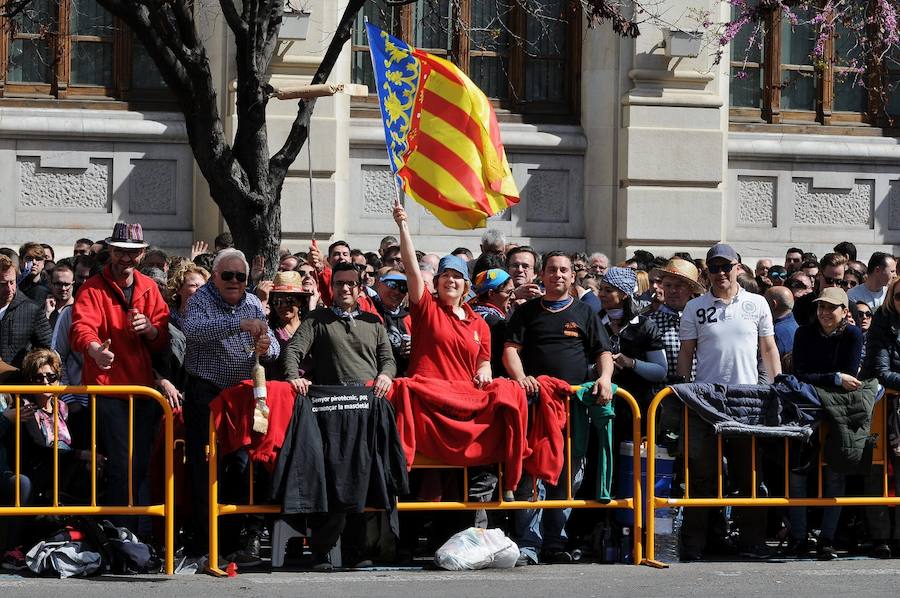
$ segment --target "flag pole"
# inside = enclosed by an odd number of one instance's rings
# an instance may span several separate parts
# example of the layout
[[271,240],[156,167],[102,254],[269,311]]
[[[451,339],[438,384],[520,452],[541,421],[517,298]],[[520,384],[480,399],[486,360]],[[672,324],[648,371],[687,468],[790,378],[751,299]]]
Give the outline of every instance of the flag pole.
[[[388,165],[392,174],[392,181],[396,200],[398,205],[403,205],[403,199],[406,195],[402,190],[402,182],[398,180],[400,178],[394,168],[393,157],[391,153],[390,148],[386,142],[386,151],[388,155]],[[372,61],[373,71],[373,77],[377,70],[375,62],[375,56],[371,49],[371,39],[367,39],[370,50],[370,57]],[[369,23],[368,17],[364,15],[364,22],[367,27]],[[377,86],[378,82],[376,76],[376,93],[378,93]],[[379,102],[379,110],[382,110],[380,100]],[[368,36],[368,27],[365,28]]]

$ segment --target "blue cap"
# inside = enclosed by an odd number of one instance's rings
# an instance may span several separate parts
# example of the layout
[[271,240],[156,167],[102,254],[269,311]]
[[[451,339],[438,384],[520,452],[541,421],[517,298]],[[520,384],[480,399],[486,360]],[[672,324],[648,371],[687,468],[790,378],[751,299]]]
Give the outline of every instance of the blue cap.
[[403,282],[407,282],[407,278],[404,274],[396,272],[389,272],[378,279],[382,282],[393,281]]
[[509,274],[505,270],[498,268],[494,268],[478,273],[475,277],[474,288],[476,295],[481,295],[490,291],[497,289],[507,282],[510,278]]
[[733,262],[738,262],[739,258],[737,253],[730,245],[723,243],[719,243],[712,246],[707,253],[706,260],[708,262],[716,258],[721,258]]
[[437,274],[439,275],[449,268],[460,273],[467,282],[470,282],[467,263],[466,261],[459,257],[454,255],[447,255],[440,259]]

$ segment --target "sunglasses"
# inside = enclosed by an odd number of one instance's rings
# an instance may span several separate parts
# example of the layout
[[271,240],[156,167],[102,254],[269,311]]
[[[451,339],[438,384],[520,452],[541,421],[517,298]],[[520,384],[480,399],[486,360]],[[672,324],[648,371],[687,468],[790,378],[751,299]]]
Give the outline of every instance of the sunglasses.
[[298,300],[293,297],[278,297],[280,298],[275,298],[271,300],[272,307],[273,306],[288,305],[295,306],[299,304]]
[[311,269],[303,269],[297,271],[304,277],[311,277],[315,275],[315,270]]
[[860,311],[862,310],[858,311],[858,314],[860,318],[872,318],[872,312],[870,311]]
[[771,272],[770,270],[769,275],[770,278],[775,278],[783,280],[787,279],[789,273],[785,272],[781,272],[779,271],[775,272]]
[[48,384],[52,384],[56,383],[59,379],[59,375],[52,373],[36,373],[31,380],[34,382],[44,382]]
[[826,285],[831,286],[839,286],[843,287],[845,284],[844,280],[835,278],[827,277],[823,277],[823,281]]
[[403,282],[394,280],[390,280],[381,282],[389,288],[402,293],[407,293],[408,289],[407,284]]
[[346,286],[352,289],[356,287],[360,284],[359,281],[353,280],[332,280],[332,286],[338,288]]
[[731,272],[737,264],[733,263],[726,263],[724,264],[711,264],[707,266],[708,272],[711,274],[717,274],[721,272],[727,274]]
[[795,290],[810,290],[810,288],[801,282],[796,280],[792,280],[786,283],[787,288]]
[[247,281],[247,275],[245,272],[231,271],[224,271],[219,273],[220,278],[225,282],[229,282],[233,280],[242,283]]

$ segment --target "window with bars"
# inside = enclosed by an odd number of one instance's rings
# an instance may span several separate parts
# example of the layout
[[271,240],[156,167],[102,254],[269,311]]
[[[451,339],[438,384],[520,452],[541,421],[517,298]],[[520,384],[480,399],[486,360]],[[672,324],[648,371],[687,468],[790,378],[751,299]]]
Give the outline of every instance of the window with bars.
[[0,18],[0,99],[94,100],[123,100],[141,105],[163,107],[172,103],[172,99],[158,70],[142,45],[119,20],[113,17],[94,0],[32,0],[25,10],[10,19]]
[[[352,36],[352,66],[354,82],[367,84],[374,92],[374,81],[364,24],[366,18],[391,34],[421,49],[454,61],[492,99],[498,108],[548,121],[574,121],[578,114],[578,77],[580,70],[581,4],[567,0],[419,0],[406,6],[391,6],[382,1],[365,3]],[[369,103],[375,102],[373,93]]]
[[[794,8],[798,17],[796,25],[778,9],[772,10],[760,24],[745,26],[730,44],[731,62],[730,102],[732,123],[762,122],[776,124],[861,125],[865,124],[894,127],[900,122],[900,69],[896,58],[889,57],[878,67],[867,66],[867,59],[857,40],[857,36],[838,20],[834,21],[834,32],[825,40],[822,59],[816,62],[814,49],[820,34],[816,26],[808,24],[812,16],[811,9]],[[738,8],[733,8],[733,18],[738,17]],[[758,5],[760,0],[750,0]]]

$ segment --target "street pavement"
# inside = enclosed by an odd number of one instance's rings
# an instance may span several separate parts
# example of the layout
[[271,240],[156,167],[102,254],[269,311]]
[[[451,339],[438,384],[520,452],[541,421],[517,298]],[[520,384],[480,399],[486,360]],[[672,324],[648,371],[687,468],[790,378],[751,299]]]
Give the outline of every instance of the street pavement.
[[900,596],[900,560],[848,559],[824,563],[812,560],[781,562],[717,562],[680,564],[664,570],[624,565],[556,565],[467,572],[428,571],[412,569],[396,570],[373,570],[321,573],[291,572],[251,572],[225,579],[199,575],[169,577],[158,575],[59,580],[0,574],[0,597],[67,598],[81,596],[96,598],[149,597],[210,598],[222,596],[260,597],[371,598],[513,598],[550,597],[554,598],[632,596],[636,598],[691,596],[735,597],[740,596],[802,598]]

